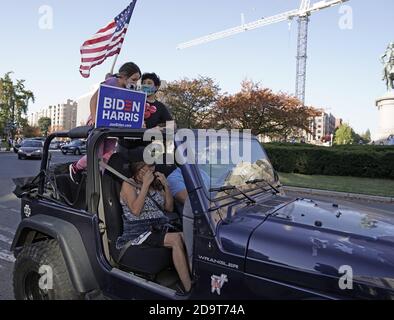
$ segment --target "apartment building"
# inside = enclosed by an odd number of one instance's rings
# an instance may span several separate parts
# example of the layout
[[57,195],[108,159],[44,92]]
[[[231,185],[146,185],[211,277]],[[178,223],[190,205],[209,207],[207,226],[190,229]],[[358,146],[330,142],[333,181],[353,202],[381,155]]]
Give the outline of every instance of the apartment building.
[[77,112],[78,104],[74,100],[68,99],[65,103],[54,105],[49,106],[41,111],[31,114],[29,118],[29,124],[32,126],[38,126],[38,122],[40,118],[46,117],[51,119],[51,132],[58,131],[69,130],[77,126]]

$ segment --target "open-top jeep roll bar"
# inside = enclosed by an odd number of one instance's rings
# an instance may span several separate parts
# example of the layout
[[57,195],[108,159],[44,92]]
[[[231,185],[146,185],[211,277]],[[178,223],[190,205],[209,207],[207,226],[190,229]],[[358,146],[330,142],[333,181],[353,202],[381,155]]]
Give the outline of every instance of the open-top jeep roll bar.
[[[41,164],[41,168],[40,173],[44,172],[47,168],[48,161],[49,155],[49,150],[52,139],[59,138],[82,139],[87,139],[92,128],[93,127],[87,126],[78,127],[69,131],[62,131],[53,133],[48,136],[44,144],[43,152],[43,156]],[[41,195],[44,191],[45,185],[45,176],[41,174],[40,178],[39,187],[39,192]]]

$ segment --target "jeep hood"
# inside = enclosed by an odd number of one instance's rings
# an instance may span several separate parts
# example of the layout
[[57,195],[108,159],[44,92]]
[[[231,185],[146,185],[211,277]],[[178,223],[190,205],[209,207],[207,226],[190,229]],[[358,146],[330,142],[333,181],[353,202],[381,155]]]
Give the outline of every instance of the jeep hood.
[[[342,274],[342,270],[351,270],[354,281],[359,282],[360,286],[367,285],[368,289],[363,289],[366,296],[370,297],[375,295],[380,297],[379,288],[389,290],[394,298],[394,214],[380,210],[366,209],[360,206],[350,208],[335,205],[327,202],[298,199],[283,206],[267,217],[264,222],[254,229],[248,244],[246,259],[246,271],[256,275],[269,274],[275,279],[279,279],[280,270],[286,274],[290,283],[295,284],[303,284],[314,279],[310,286],[313,287],[318,283],[324,286],[333,286],[332,291],[335,292],[338,286],[338,279]],[[371,291],[370,286],[378,288]],[[302,280],[307,273],[307,278]]]

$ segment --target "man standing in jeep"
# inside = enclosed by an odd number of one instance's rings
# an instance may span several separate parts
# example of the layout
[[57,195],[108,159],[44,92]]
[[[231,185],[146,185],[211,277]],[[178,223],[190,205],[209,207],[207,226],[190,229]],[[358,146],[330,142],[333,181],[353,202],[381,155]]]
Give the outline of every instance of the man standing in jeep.
[[165,126],[166,122],[174,120],[171,114],[168,109],[162,102],[158,101],[156,95],[161,86],[161,81],[159,77],[156,73],[144,73],[141,79],[142,83],[141,90],[147,94],[147,109],[145,113],[145,124],[147,129],[154,128],[158,126],[163,127]]

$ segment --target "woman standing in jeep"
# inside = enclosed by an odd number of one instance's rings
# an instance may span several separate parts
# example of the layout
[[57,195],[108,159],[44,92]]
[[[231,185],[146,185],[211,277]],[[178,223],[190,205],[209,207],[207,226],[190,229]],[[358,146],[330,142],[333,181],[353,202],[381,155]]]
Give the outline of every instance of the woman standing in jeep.
[[[142,75],[140,68],[134,62],[127,62],[119,69],[119,73],[115,75],[107,75],[106,80],[102,83],[108,86],[120,88],[133,89],[135,88]],[[75,183],[79,183],[81,179],[82,171],[87,169],[87,156],[84,156],[78,161],[69,166],[70,179]],[[110,139],[106,139],[100,147],[99,155],[102,155],[107,162],[115,150],[116,140]],[[98,95],[99,91],[97,90],[90,100],[90,115],[87,121],[87,125],[94,127],[96,119],[97,105]]]
[[123,210],[123,217],[124,230],[123,235],[118,238],[117,244],[117,248],[120,249],[129,243],[134,246],[168,247],[172,249],[172,254],[173,262],[184,288],[188,292],[191,288],[191,280],[186,257],[182,233],[168,233],[165,227],[164,228],[159,225],[148,225],[146,221],[157,221],[166,217],[165,212],[173,212],[174,201],[167,181],[164,175],[155,171],[155,165],[147,165],[143,160],[144,147],[135,149],[132,161],[129,166],[131,177],[136,186],[124,182],[122,186],[120,197]]

